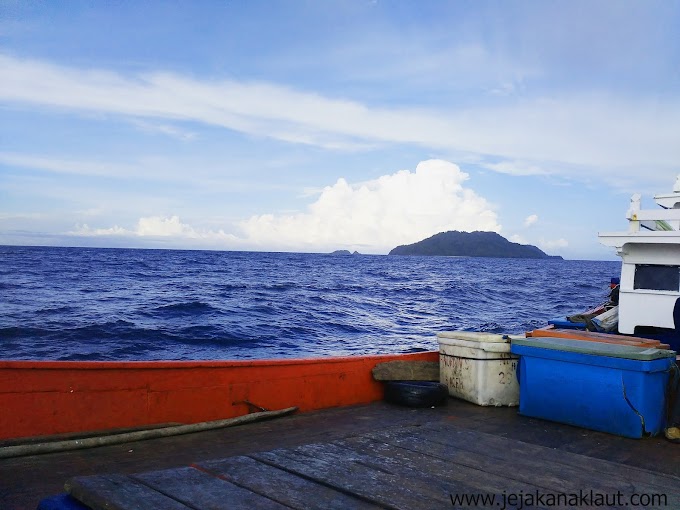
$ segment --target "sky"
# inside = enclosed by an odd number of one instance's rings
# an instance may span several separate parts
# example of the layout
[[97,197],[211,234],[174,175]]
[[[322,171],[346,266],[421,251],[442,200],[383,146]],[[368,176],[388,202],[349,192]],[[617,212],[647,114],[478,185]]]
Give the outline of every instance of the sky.
[[412,243],[446,230],[495,231],[514,242],[536,245],[547,253],[571,259],[616,260],[614,249],[599,245],[597,232],[627,230],[625,216],[631,193],[643,194],[643,207],[653,207],[652,195],[671,191],[680,167],[680,0],[613,1],[317,0],[125,1],[0,1],[0,244],[317,252],[345,249],[367,254],[385,254],[398,245]]

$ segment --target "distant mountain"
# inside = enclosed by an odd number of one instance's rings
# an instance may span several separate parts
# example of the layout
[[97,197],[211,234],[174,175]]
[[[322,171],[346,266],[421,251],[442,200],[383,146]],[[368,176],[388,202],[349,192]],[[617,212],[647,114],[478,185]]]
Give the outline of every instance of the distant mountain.
[[451,256],[482,257],[513,258],[553,258],[562,259],[562,257],[548,255],[535,246],[518,244],[509,241],[495,232],[484,232],[480,231],[468,232],[449,231],[440,233],[421,241],[408,245],[399,246],[390,251],[389,255]]

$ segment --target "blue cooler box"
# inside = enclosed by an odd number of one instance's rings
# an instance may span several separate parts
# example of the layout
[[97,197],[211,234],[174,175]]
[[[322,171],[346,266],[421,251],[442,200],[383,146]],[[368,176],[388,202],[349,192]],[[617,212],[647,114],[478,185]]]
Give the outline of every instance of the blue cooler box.
[[671,369],[675,362],[674,351],[556,338],[527,338],[512,340],[511,352],[520,356],[518,370],[520,386],[520,414],[634,438],[660,434],[665,426],[666,393]]

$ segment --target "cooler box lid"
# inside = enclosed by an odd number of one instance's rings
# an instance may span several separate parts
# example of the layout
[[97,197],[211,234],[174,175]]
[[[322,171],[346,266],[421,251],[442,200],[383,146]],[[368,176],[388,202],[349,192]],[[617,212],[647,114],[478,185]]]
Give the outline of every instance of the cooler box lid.
[[509,343],[511,338],[506,335],[479,332],[463,331],[446,331],[444,332],[437,333],[437,338],[440,340],[461,340],[479,342],[486,342]]
[[561,338],[547,337],[549,338],[538,337],[522,338],[516,337],[512,339],[512,345],[522,346],[590,355],[629,359],[631,360],[646,361],[667,358],[675,358],[676,354],[675,351],[626,345],[613,344]]
[[[448,348],[462,347],[472,349],[477,349],[488,352],[503,353],[509,353],[511,337],[507,335],[464,331],[446,331],[437,334],[437,339],[442,351],[450,351]],[[449,353],[454,354],[455,349]]]

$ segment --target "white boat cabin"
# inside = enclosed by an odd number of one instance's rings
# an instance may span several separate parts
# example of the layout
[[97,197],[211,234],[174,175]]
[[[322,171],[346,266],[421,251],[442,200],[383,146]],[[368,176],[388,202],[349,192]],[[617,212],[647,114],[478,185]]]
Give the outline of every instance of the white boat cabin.
[[627,216],[630,229],[626,232],[599,233],[600,242],[605,245],[615,247],[622,261],[619,301],[619,321],[618,328],[620,333],[633,334],[637,326],[647,326],[674,329],[673,313],[676,302],[680,297],[680,174],[671,193],[657,195],[653,198],[660,208],[652,210],[640,210],[640,195],[633,194]]

